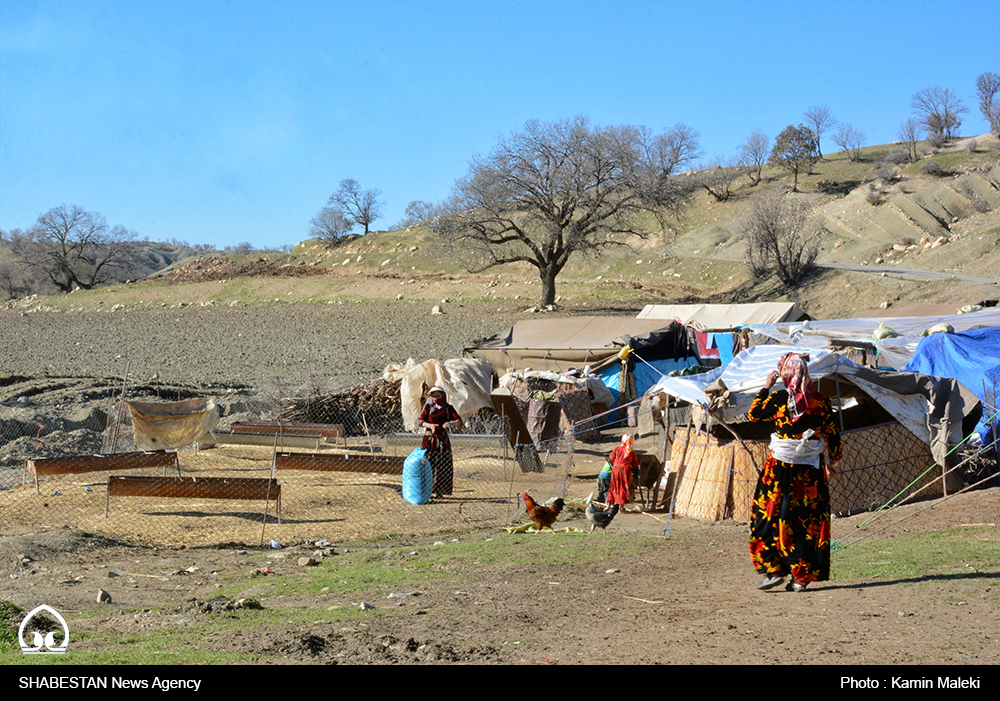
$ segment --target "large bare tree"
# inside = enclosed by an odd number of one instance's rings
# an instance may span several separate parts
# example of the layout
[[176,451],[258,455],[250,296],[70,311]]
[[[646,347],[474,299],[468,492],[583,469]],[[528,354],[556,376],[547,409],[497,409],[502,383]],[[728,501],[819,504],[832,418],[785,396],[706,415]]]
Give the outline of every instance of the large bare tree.
[[981,113],[990,125],[991,130],[1000,137],[1000,100],[997,99],[1000,94],[1000,74],[993,72],[986,72],[977,77],[976,84],[977,91],[976,96],[979,101],[979,108]]
[[813,106],[806,110],[804,114],[806,121],[805,123],[810,127],[815,136],[818,155],[822,160],[823,156],[821,149],[821,139],[823,134],[837,125],[837,121],[833,116],[829,108],[825,106]]
[[490,155],[473,157],[468,174],[456,182],[451,199],[441,207],[442,216],[434,224],[449,250],[459,257],[470,271],[476,272],[507,263],[526,262],[537,269],[542,286],[539,304],[554,304],[556,278],[574,254],[598,251],[605,247],[624,244],[630,237],[646,238],[656,226],[666,235],[669,216],[678,216],[688,202],[693,188],[692,178],[677,177],[678,170],[699,156],[698,134],[681,123],[656,135],[642,126],[594,126],[583,115],[557,122],[528,121],[521,130],[500,139]]
[[120,225],[110,226],[102,214],[87,211],[76,205],[61,205],[41,215],[31,229],[12,243],[13,249],[36,280],[49,283],[61,292],[68,293],[77,288],[92,289],[103,284],[122,282],[138,270],[139,262],[135,245],[136,233]]
[[958,134],[958,130],[962,123],[961,115],[967,113],[968,109],[961,100],[951,89],[935,86],[919,91],[912,96],[911,107],[926,131],[927,135],[931,140],[942,139],[949,140]]
[[345,179],[340,182],[338,189],[328,200],[328,206],[337,206],[356,223],[363,226],[365,236],[369,233],[371,223],[381,217],[384,204],[377,199],[381,196],[381,191],[376,188],[363,190],[355,179]]

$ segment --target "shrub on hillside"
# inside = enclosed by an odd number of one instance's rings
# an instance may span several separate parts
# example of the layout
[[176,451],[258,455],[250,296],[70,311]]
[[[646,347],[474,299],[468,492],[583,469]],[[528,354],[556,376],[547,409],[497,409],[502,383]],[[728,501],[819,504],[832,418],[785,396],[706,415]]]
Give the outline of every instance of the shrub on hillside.
[[928,161],[921,164],[920,169],[923,174],[934,176],[941,176],[945,174],[945,172],[937,162],[933,161]]

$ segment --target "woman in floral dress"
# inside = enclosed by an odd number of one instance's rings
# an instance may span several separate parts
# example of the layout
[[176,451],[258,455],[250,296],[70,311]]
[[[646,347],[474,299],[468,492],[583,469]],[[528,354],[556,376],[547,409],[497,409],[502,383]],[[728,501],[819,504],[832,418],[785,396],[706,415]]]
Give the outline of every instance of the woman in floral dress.
[[451,495],[453,491],[454,472],[453,459],[448,428],[462,426],[463,422],[454,408],[448,403],[444,389],[439,386],[433,386],[429,392],[430,396],[421,413],[418,420],[419,427],[426,429],[420,446],[427,451],[427,457],[431,465],[433,474],[433,494],[438,497]]
[[[808,356],[788,352],[780,360],[777,371],[770,372],[763,388],[752,403],[748,416],[751,421],[772,421],[775,425],[768,457],[759,478],[752,506],[750,549],[754,568],[765,577],[757,589],[769,589],[781,584],[787,575],[793,578],[786,588],[791,591],[804,591],[810,582],[829,580],[830,565],[830,513],[828,479],[842,457],[841,439],[829,399],[815,389],[808,373]],[[824,440],[830,456],[830,464],[824,466],[822,457]],[[770,393],[779,376],[786,388]]]

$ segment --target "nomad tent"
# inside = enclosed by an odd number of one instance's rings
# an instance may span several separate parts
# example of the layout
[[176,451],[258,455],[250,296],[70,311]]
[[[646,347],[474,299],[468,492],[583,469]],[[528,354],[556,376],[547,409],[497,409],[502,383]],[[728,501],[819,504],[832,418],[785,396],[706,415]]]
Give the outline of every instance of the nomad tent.
[[[943,460],[950,449],[960,442],[978,418],[979,401],[956,380],[913,373],[898,373],[865,368],[827,349],[810,351],[809,374],[840,411],[838,418],[843,427],[844,457],[839,474],[831,480],[831,507],[835,513],[850,513],[880,506],[904,488],[910,493],[937,480],[923,495],[941,494],[946,487],[939,482],[945,467],[926,472],[938,460]],[[675,510],[682,515],[720,519],[749,520],[750,505],[759,470],[767,456],[770,425],[746,422],[746,411],[783,354],[805,349],[761,344],[738,354],[731,364],[699,375],[663,378],[647,392],[647,397],[660,396],[661,407],[669,397],[691,404],[704,420],[675,428],[670,461],[678,487]]]
[[[751,327],[754,332],[786,345],[793,345],[805,348],[827,348],[832,343],[842,346],[850,346],[852,341],[858,345],[871,346],[878,354],[879,367],[900,369],[912,358],[925,331],[940,324],[950,325],[955,332],[988,327],[1000,327],[1000,308],[992,307],[969,313],[925,316],[891,317],[887,314],[876,317],[828,320],[813,320],[789,323],[758,324]],[[876,340],[875,335],[882,323],[900,336]]]
[[736,339],[733,332],[743,327],[754,324],[773,324],[812,319],[797,304],[789,302],[765,302],[764,303],[732,304],[648,305],[637,315],[637,319],[652,319],[675,320],[696,330],[699,346],[699,354],[704,358],[717,358],[722,365],[732,361]]

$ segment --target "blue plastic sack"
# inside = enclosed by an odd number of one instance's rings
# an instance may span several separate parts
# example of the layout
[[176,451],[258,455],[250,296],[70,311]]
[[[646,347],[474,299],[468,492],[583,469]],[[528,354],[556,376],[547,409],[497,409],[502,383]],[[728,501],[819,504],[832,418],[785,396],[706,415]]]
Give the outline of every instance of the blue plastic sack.
[[433,471],[425,449],[417,448],[404,460],[402,480],[402,491],[404,500],[411,504],[420,505],[428,503],[431,499],[433,488]]

